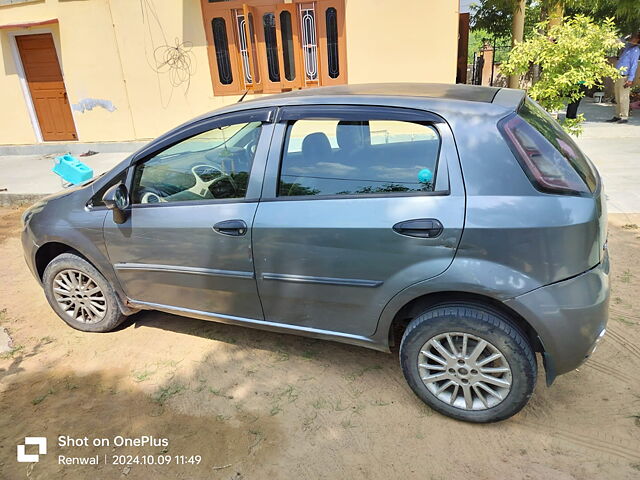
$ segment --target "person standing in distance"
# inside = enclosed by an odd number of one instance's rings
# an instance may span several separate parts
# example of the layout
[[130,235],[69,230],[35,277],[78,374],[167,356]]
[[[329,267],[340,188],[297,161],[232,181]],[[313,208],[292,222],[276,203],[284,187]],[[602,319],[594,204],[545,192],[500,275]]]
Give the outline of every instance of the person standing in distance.
[[619,57],[616,67],[620,71],[621,77],[616,81],[615,86],[616,112],[615,116],[607,122],[623,124],[628,123],[631,87],[635,78],[637,68],[640,57],[640,32],[635,32],[626,43],[625,47]]

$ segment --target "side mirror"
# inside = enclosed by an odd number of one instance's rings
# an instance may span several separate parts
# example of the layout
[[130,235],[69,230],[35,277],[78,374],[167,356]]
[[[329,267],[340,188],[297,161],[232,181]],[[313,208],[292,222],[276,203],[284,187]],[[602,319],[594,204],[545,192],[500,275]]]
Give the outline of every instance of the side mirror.
[[107,209],[111,210],[113,214],[113,219],[115,223],[120,224],[124,223],[127,217],[126,210],[130,206],[128,189],[125,184],[120,183],[113,186],[106,191],[102,199]]

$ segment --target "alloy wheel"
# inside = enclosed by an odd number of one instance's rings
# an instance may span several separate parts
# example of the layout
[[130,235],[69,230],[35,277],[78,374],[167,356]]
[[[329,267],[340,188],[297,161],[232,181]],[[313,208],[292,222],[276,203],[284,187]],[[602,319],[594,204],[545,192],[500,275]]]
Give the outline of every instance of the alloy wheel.
[[73,320],[84,323],[97,323],[103,319],[107,310],[107,301],[101,289],[93,279],[85,273],[74,269],[66,269],[61,271],[54,277],[53,284],[53,290],[55,299],[58,305],[63,311],[67,315]]
[[423,345],[418,356],[418,367],[422,380],[429,391],[442,402],[464,410],[485,410],[494,407],[502,402],[510,392],[512,384],[512,371],[505,357],[496,346],[485,340],[472,334],[457,332],[448,332],[432,337]]

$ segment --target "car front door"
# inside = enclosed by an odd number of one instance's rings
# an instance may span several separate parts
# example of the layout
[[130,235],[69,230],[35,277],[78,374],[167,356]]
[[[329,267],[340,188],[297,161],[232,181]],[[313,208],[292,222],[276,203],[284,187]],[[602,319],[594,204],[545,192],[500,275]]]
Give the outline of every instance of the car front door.
[[186,310],[261,320],[263,316],[254,275],[252,248],[252,223],[256,211],[273,124],[267,122],[272,112],[268,110],[251,110],[206,120],[159,141],[159,147],[134,159],[127,178],[131,206],[126,222],[117,225],[109,214],[104,223],[104,233],[108,254],[126,295],[136,304],[169,311]]
[[451,264],[463,230],[465,207],[465,197],[460,168],[451,130],[440,117],[423,111],[365,106],[307,106],[282,108],[279,112],[266,170],[262,197],[253,226],[253,236],[256,276],[266,320],[299,328],[336,332],[347,335],[370,336],[375,332],[378,319],[384,307],[394,295],[412,284],[437,276]]

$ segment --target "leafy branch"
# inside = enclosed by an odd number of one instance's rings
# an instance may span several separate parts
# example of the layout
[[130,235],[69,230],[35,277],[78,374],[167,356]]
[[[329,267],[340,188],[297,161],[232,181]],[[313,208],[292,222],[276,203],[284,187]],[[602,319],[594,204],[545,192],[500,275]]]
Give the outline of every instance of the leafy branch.
[[[562,109],[565,102],[576,101],[584,95],[580,87],[592,88],[601,86],[606,77],[619,78],[619,71],[607,61],[607,56],[622,45],[617,36],[617,31],[612,18],[607,19],[598,26],[590,17],[578,15],[572,18],[566,18],[562,24],[549,27],[547,22],[538,23],[538,28],[526,41],[516,45],[511,51],[508,61],[503,64],[502,69],[506,75],[522,75],[528,72],[532,64],[540,64],[541,72],[539,80],[529,89],[528,94],[548,111],[553,112]],[[579,133],[582,116],[575,121],[565,121],[563,125],[569,133]]]

